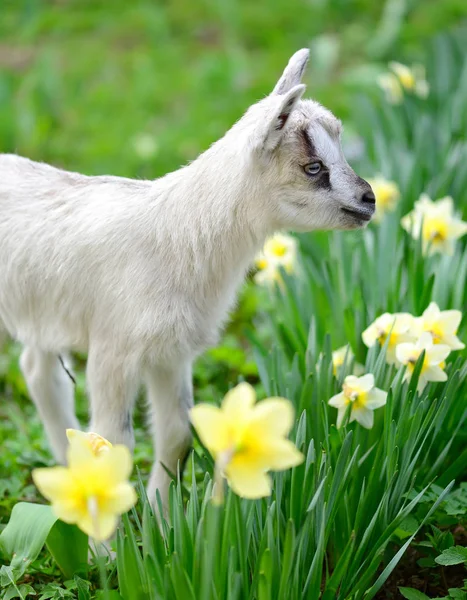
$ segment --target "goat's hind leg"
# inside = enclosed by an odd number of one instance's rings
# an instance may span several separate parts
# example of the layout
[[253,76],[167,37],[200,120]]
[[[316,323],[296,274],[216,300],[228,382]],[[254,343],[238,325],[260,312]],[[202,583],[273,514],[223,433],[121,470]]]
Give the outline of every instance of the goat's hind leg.
[[69,374],[66,370],[62,360],[59,356],[34,347],[25,347],[21,355],[20,362],[21,369],[25,378],[30,395],[37,409],[43,423],[50,446],[57,461],[63,463],[66,459],[66,450],[67,446],[66,429],[70,428],[79,429],[79,424],[75,415],[74,402],[74,387]]
[[89,430],[102,436],[112,443],[124,444],[132,451],[134,446],[133,421],[133,408],[139,385],[138,367],[132,367],[124,353],[114,353],[108,345],[103,347],[92,347],[89,353],[86,372],[91,406],[91,418]]

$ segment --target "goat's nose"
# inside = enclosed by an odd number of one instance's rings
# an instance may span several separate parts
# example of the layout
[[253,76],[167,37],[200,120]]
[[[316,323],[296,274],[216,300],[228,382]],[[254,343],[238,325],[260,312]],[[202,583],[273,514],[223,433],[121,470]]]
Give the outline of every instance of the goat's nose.
[[367,191],[362,195],[362,199],[361,199],[363,203],[374,204],[375,204],[375,196],[373,192],[374,191],[369,190],[371,191]]

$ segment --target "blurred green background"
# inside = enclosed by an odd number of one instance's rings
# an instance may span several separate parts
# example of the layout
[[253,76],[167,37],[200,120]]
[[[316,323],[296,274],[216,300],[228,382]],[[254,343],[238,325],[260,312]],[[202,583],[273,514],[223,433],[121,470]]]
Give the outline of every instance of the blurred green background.
[[308,93],[334,110],[345,120],[351,112],[353,93],[365,89],[374,94],[376,75],[384,70],[388,58],[411,62],[423,56],[425,41],[437,32],[450,28],[467,17],[466,0],[239,0],[140,0],[132,2],[121,0],[0,0],[0,152],[14,152],[88,174],[108,173],[141,178],[154,178],[191,160],[224,132],[252,102],[269,93],[291,54],[301,47],[311,47],[312,53],[306,80]]

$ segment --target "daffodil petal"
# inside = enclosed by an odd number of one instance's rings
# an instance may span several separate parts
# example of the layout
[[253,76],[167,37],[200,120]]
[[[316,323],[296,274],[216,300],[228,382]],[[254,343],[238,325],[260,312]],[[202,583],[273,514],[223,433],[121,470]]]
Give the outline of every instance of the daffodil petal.
[[427,81],[425,80],[417,80],[416,83],[415,88],[415,92],[420,98],[424,99],[428,97],[429,93],[430,87]]
[[351,420],[355,420],[361,425],[365,428],[370,429],[373,427],[374,421],[374,415],[373,411],[366,408],[360,408],[352,410]]
[[87,439],[83,436],[76,434],[69,439],[69,445],[67,451],[67,464],[71,470],[75,470],[86,469],[86,467],[95,456]]
[[425,388],[428,382],[428,381],[424,374],[421,374],[418,381],[417,390],[419,394],[421,394]]
[[356,388],[359,386],[359,382],[360,378],[353,375],[349,375],[345,377],[344,382],[345,385],[351,388]]
[[407,368],[405,372],[404,373],[403,381],[410,381],[412,374],[412,372]]
[[39,490],[45,498],[51,502],[52,510],[58,518],[68,523],[76,523],[82,514],[82,509],[81,504],[82,496],[80,492],[79,486],[72,476],[69,468],[57,466],[57,467],[34,469],[32,473],[33,480]]
[[191,421],[199,436],[202,442],[211,453],[215,454],[228,448],[229,442],[229,427],[224,413],[217,407],[207,404],[199,404],[191,409],[190,414]]
[[254,278],[255,282],[261,285],[269,285],[271,286],[276,283],[281,284],[282,280],[280,272],[278,268],[274,265],[270,265],[257,273]]
[[272,440],[263,440],[261,445],[262,447],[262,451],[268,464],[268,468],[272,470],[283,470],[291,468],[302,463],[304,459],[303,455],[292,442],[286,439],[274,439]]
[[425,350],[429,348],[433,345],[433,338],[430,332],[423,332],[420,337],[416,344],[417,347],[422,350]]
[[376,329],[374,325],[370,325],[367,329],[363,331],[362,335],[362,339],[365,345],[369,348],[370,348],[376,343],[377,339],[377,333]]
[[70,524],[75,524],[83,517],[84,511],[80,499],[75,497],[63,498],[52,501],[51,506],[54,513],[60,520]]
[[368,392],[365,404],[366,408],[373,410],[385,405],[387,401],[387,392],[384,391],[378,388],[374,388]]
[[389,364],[395,364],[397,361],[396,350],[397,346],[388,346],[386,353],[386,362]]
[[465,345],[456,335],[452,334],[447,334],[443,336],[442,341],[445,344],[452,350],[460,350],[466,347],[465,346]]
[[294,410],[292,404],[287,400],[283,398],[276,398],[272,397],[260,402],[253,407],[252,414],[252,424],[256,429],[260,429],[271,436],[287,436],[293,426],[294,418]]
[[431,199],[426,193],[422,193],[419,198],[415,203],[415,207],[418,212],[433,209],[434,203]]
[[448,356],[451,350],[449,346],[443,344],[439,344],[433,346],[429,351],[429,363],[437,365],[445,360]]
[[84,437],[85,435],[85,433],[79,430],[69,428],[67,429],[66,430],[66,434],[68,441],[70,441],[74,438],[79,436]]
[[459,220],[452,220],[449,226],[449,234],[451,238],[456,239],[461,237],[467,233],[467,223]]
[[345,408],[348,402],[343,392],[340,393],[335,395],[328,401],[329,405],[333,407],[338,409]]
[[358,380],[358,386],[361,391],[367,392],[371,390],[374,386],[374,375],[372,374],[366,374],[356,379]]
[[410,343],[401,343],[396,346],[395,352],[397,360],[402,364],[407,364],[413,355],[414,349],[414,344]]
[[70,442],[77,438],[81,438],[83,442],[87,443],[90,448],[95,455],[98,455],[112,447],[111,443],[100,435],[93,432],[84,432],[79,430],[71,429],[67,429],[66,432],[67,437]]
[[253,407],[256,401],[256,396],[254,388],[249,384],[245,382],[242,382],[226,394],[222,403],[222,409],[228,422],[231,421],[236,423],[240,422],[244,422],[248,420],[250,416],[252,407]]
[[401,81],[401,82],[407,80],[411,81],[414,77],[412,70],[408,66],[396,61],[389,61],[389,67]]
[[423,374],[424,378],[428,381],[439,382],[443,382],[448,379],[447,374],[438,366],[430,366],[425,370]]
[[451,216],[454,210],[453,197],[447,196],[440,199],[433,203],[440,215],[446,215]]
[[393,315],[394,320],[393,324],[391,324],[393,332],[395,331],[401,333],[405,333],[409,331],[413,325],[414,319],[413,315],[409,313],[404,312],[400,312]]
[[263,471],[251,468],[247,465],[237,465],[232,463],[225,469],[225,473],[228,479],[229,484],[234,492],[241,497],[252,499],[256,499],[270,495],[272,487],[272,482],[270,477]]
[[75,483],[68,468],[60,466],[46,468],[37,468],[32,471],[32,477],[34,482],[38,489],[45,498],[52,502],[57,499],[65,499],[73,495],[75,491]]
[[439,321],[443,330],[447,333],[452,334],[456,333],[462,319],[462,313],[457,310],[448,310],[442,312],[439,317]]
[[431,302],[425,310],[422,315],[422,319],[425,320],[429,321],[433,321],[438,319],[440,314],[440,310],[438,306],[435,302]]
[[341,407],[343,408],[339,408],[336,423],[336,427],[339,429],[342,425],[345,416],[347,411],[347,407]]
[[397,78],[393,73],[389,73],[379,75],[377,81],[379,86],[385,93],[386,97],[388,101],[393,104],[400,104],[403,99],[403,90]]
[[123,445],[114,445],[105,452],[99,455],[96,460],[96,465],[103,474],[107,481],[109,486],[113,486],[128,479],[132,471],[133,466],[133,462],[131,454],[128,448]]
[[410,213],[401,218],[401,224],[402,228],[408,232],[412,232],[414,222],[412,213]]
[[122,482],[113,488],[110,494],[105,499],[105,508],[106,512],[120,515],[125,513],[137,503],[137,495],[135,490],[131,484],[127,482]]
[[115,514],[105,513],[102,514],[98,513],[95,518],[87,511],[76,524],[86,534],[98,541],[103,541],[108,539],[116,530],[118,523],[118,518]]

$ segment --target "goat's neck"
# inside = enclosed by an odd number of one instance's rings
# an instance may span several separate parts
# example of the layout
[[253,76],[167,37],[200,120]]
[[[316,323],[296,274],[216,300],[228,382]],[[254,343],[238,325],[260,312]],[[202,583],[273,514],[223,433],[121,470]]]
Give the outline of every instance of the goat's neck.
[[182,237],[186,246],[180,250],[185,259],[189,261],[192,276],[197,277],[198,284],[204,288],[210,288],[213,293],[222,295],[224,286],[230,288],[238,284],[271,230],[266,213],[266,198],[252,169],[242,157],[216,145],[189,166],[174,174],[174,184],[173,191],[181,201],[175,208],[179,222],[183,229]]

